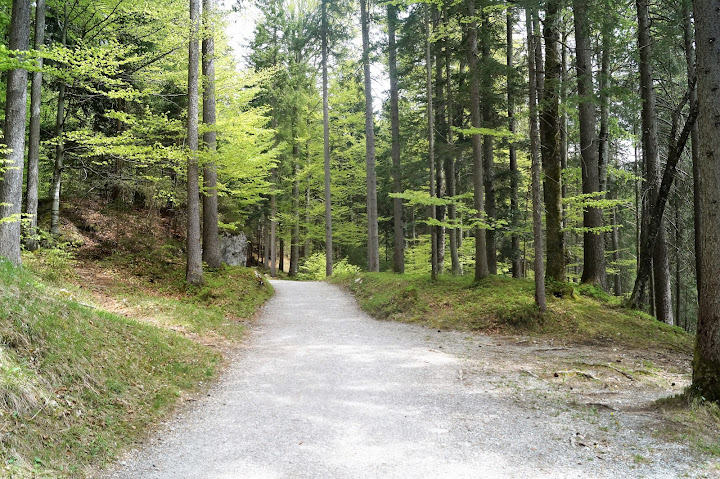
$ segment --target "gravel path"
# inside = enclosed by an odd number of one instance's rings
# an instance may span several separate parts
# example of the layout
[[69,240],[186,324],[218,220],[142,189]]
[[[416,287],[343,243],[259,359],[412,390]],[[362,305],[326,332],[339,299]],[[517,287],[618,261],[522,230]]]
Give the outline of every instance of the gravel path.
[[102,476],[108,478],[224,478],[273,479],[296,478],[351,479],[374,478],[608,478],[639,477],[666,478],[693,476],[691,456],[684,447],[655,440],[651,435],[652,420],[643,416],[572,406],[563,392],[532,375],[493,368],[494,351],[501,347],[494,338],[433,331],[416,326],[375,321],[359,310],[351,296],[334,286],[322,283],[276,281],[276,296],[269,302],[246,347],[208,394],[168,424],[141,451],[133,451]]

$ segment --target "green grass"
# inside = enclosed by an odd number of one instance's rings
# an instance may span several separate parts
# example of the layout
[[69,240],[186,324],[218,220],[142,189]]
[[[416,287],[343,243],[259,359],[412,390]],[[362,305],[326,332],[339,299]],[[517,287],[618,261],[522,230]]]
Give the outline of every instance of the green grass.
[[720,437],[717,433],[720,429],[720,405],[697,396],[688,391],[682,394],[662,399],[656,402],[656,407],[669,422],[669,426],[658,431],[659,435],[668,439],[690,444],[691,448],[700,453],[716,458],[720,457]]
[[151,283],[145,274],[137,274],[133,281],[115,284],[107,293],[122,300],[129,306],[133,308],[138,316],[148,318],[166,327],[180,327],[187,331],[203,335],[212,333],[233,341],[240,339],[244,333],[243,321],[252,318],[256,311],[273,295],[273,287],[267,282],[260,283],[251,268],[225,266],[215,271],[206,271],[204,285],[195,287],[188,287],[184,280],[184,271],[181,266],[165,270],[164,277],[152,276],[160,278]]
[[362,308],[377,318],[423,324],[431,328],[509,334],[524,334],[557,338],[580,343],[621,344],[639,348],[652,347],[688,352],[692,349],[692,338],[680,329],[664,325],[639,312],[623,309],[618,302],[595,288],[583,286],[576,289],[569,285],[551,285],[548,289],[548,312],[540,313],[534,305],[534,284],[532,280],[519,280],[495,275],[475,284],[471,277],[443,276],[433,283],[428,276],[398,275],[389,272],[357,275],[339,275],[330,280],[349,288],[357,298]]
[[[100,263],[76,261],[73,255],[57,249],[24,254],[25,270],[0,261],[0,477],[82,477],[87,466],[103,464],[148,431],[149,427],[171,411],[184,391],[193,391],[213,376],[222,359],[219,352],[199,343],[217,345],[217,338],[232,342],[243,338],[245,321],[274,293],[269,283],[260,284],[251,268],[228,267],[206,273],[204,286],[187,288],[182,267],[172,254],[178,252],[165,246],[133,257],[130,252],[113,255]],[[78,274],[81,267],[101,273],[106,280],[106,288],[99,288]],[[101,307],[112,309],[121,315],[106,312]]]
[[[214,376],[222,360],[219,350],[243,337],[246,322],[273,293],[271,285],[261,283],[250,268],[227,267],[206,273],[204,286],[188,288],[185,283],[182,244],[167,235],[159,217],[131,211],[105,211],[92,204],[78,209],[75,228],[70,228],[74,241],[23,255],[24,270],[0,261],[0,477],[83,477],[88,470],[106,463],[148,432],[159,419],[169,414],[184,393],[195,391]],[[98,227],[88,228],[87,221],[97,222]],[[124,224],[122,232],[109,226]]]
[[121,302],[125,313],[165,327],[174,328],[200,335],[213,334],[232,341],[242,339],[244,332],[244,321],[253,317],[256,312],[273,294],[273,287],[267,282],[260,282],[251,268],[224,266],[217,270],[205,270],[205,283],[201,286],[188,286],[185,281],[184,265],[179,244],[142,241],[141,237],[133,250],[123,249],[98,261],[90,261],[83,257],[77,261],[73,255],[58,249],[41,250],[32,254],[25,254],[24,262],[42,278],[51,283],[59,284],[74,297],[82,298],[84,302],[92,302],[98,298],[90,294],[89,290],[97,286],[93,281],[77,274],[75,268],[84,268],[101,273],[108,281],[102,289],[102,294],[116,302]]
[[129,444],[161,416],[167,414],[183,391],[195,389],[199,383],[212,377],[220,360],[219,354],[174,332],[118,316],[62,298],[64,293],[40,281],[31,272],[14,268],[5,262],[0,262],[0,464],[0,475],[15,477],[81,477],[85,466],[107,461],[121,448]]

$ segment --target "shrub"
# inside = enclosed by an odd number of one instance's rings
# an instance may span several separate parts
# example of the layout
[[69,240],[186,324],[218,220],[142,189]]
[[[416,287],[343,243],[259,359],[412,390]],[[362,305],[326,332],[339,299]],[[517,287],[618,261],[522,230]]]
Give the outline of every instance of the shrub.
[[[315,253],[309,257],[299,266],[298,279],[307,280],[321,280],[325,278],[326,274],[326,258],[324,253]],[[348,262],[347,258],[343,258],[338,261],[335,261],[333,265],[333,273],[340,274],[356,274],[361,272],[361,268]]]

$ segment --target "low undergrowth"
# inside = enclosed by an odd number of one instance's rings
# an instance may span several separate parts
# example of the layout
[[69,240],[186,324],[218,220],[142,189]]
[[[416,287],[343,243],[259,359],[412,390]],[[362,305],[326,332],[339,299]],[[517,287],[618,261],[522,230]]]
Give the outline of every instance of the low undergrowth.
[[192,390],[213,376],[221,359],[218,353],[172,331],[110,313],[71,299],[68,291],[43,282],[35,275],[0,261],[0,445],[0,475],[7,477],[80,477],[86,465],[106,462],[120,449],[144,433],[148,426],[170,411],[183,391]]
[[[717,433],[720,429],[720,405],[706,400],[686,390],[687,392],[661,400],[656,403],[657,408],[669,422],[669,426],[656,433],[670,440],[680,441],[689,443],[694,450],[700,453],[720,458],[720,437]],[[720,464],[716,464],[714,472],[720,474]]]
[[[185,286],[182,242],[155,225],[160,219],[138,212],[106,213],[90,206],[63,218],[63,236],[71,239],[23,256],[24,270],[0,261],[0,477],[84,477],[86,471],[111,461],[118,453],[147,434],[161,418],[168,415],[183,395],[197,390],[214,376],[221,364],[223,348],[243,337],[246,323],[273,293],[272,287],[247,268],[228,267],[206,272],[204,286],[192,287]],[[108,228],[115,223],[125,228]]]
[[244,321],[250,319],[255,313],[273,294],[273,287],[262,278],[258,277],[252,268],[225,266],[217,270],[206,270],[202,286],[188,286],[185,282],[184,265],[180,263],[157,261],[148,255],[124,253],[111,256],[97,264],[102,273],[123,280],[104,286],[102,293],[121,300],[125,305],[133,310],[132,314],[142,317],[151,317],[164,326],[177,326],[197,334],[213,333],[230,340],[238,340],[244,333]]
[[471,277],[443,276],[433,282],[428,276],[400,275],[389,273],[370,273],[355,275],[336,275],[331,281],[346,286],[353,292],[363,309],[377,318],[424,324],[432,328],[482,332],[498,334],[524,334],[550,337],[583,344],[621,344],[638,348],[653,347],[685,352],[691,352],[692,338],[679,328],[666,326],[641,313],[626,310],[602,292],[587,286],[575,288],[570,285],[548,285],[548,312],[540,313],[534,305],[534,285],[532,280],[519,280],[497,276],[475,283]]

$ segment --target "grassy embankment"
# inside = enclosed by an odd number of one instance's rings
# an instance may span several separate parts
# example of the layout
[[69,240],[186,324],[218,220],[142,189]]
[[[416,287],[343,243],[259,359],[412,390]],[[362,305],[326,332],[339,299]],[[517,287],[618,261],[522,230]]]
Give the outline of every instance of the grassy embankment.
[[103,465],[131,443],[142,439],[150,427],[169,413],[185,394],[191,394],[214,376],[222,364],[221,350],[243,336],[244,324],[273,293],[270,284],[260,284],[250,268],[227,268],[206,274],[206,285],[189,289],[184,286],[182,260],[178,246],[155,240],[144,247],[136,242],[132,248],[118,248],[100,260],[74,259],[74,255],[58,249],[24,255],[25,269],[18,269],[0,261],[0,477],[82,477],[89,466]]
[[584,286],[574,288],[570,285],[561,285],[562,297],[556,297],[548,290],[548,311],[544,314],[539,313],[534,304],[534,285],[532,280],[516,280],[504,277],[490,277],[475,285],[471,277],[458,277],[444,276],[433,282],[426,276],[399,275],[382,273],[335,277],[333,281],[350,288],[364,309],[376,318],[423,324],[432,328],[514,335],[518,334],[551,337],[569,342],[606,344],[610,342],[633,347],[660,347],[672,350],[689,352],[692,347],[692,338],[679,328],[670,327],[653,320],[643,313],[622,308],[619,302],[596,288]]

